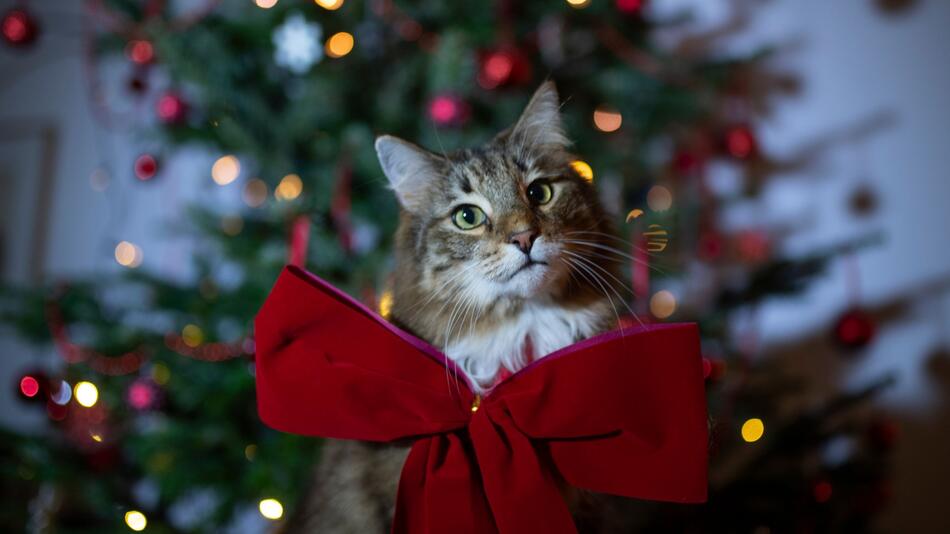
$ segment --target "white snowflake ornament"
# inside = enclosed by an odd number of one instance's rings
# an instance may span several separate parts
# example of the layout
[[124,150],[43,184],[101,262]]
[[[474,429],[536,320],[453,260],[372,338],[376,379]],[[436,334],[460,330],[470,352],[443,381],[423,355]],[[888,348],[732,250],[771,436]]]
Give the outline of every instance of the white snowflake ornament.
[[322,37],[322,28],[319,23],[309,22],[301,13],[295,13],[289,17],[275,30],[272,38],[275,46],[275,63],[297,74],[304,74],[316,63],[322,59],[323,49],[321,45]]

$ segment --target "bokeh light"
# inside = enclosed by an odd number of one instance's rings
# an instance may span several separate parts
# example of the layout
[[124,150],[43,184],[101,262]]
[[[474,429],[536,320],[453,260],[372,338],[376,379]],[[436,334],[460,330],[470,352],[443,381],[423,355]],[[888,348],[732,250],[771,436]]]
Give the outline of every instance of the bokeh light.
[[393,295],[391,291],[384,291],[381,295],[379,299],[378,306],[379,312],[381,316],[388,319],[391,313],[393,301]]
[[741,435],[744,441],[751,443],[758,441],[764,434],[764,424],[762,420],[758,418],[750,418],[744,422],[741,428]]
[[669,210],[672,206],[673,200],[672,194],[668,188],[660,185],[655,185],[647,192],[647,203],[651,210],[660,212]]
[[649,305],[650,307],[650,311],[656,318],[665,319],[673,315],[676,309],[676,300],[674,295],[668,290],[662,290],[657,292],[651,297]]
[[278,2],[278,0],[254,0],[256,5],[261,8],[265,9],[269,9],[275,6]]
[[279,200],[292,200],[298,197],[302,193],[303,187],[302,181],[299,175],[294,174],[290,174],[283,177],[275,190],[275,197]]
[[74,387],[73,393],[76,400],[81,406],[89,408],[93,406],[97,403],[99,395],[98,388],[93,383],[86,381],[79,381]]
[[126,53],[129,59],[135,63],[140,64],[145,64],[150,62],[154,57],[154,47],[149,41],[143,40],[134,40],[129,42],[126,48]]
[[134,268],[140,266],[143,260],[143,254],[141,248],[130,242],[126,241],[122,241],[116,245],[114,252],[114,256],[117,263],[123,267]]
[[160,363],[156,363],[152,366],[151,373],[152,379],[155,383],[159,385],[163,385],[167,384],[172,374],[166,364]]
[[69,383],[61,379],[58,389],[50,394],[50,401],[61,406],[65,406],[69,402],[72,397],[72,388]]
[[241,169],[240,162],[236,156],[230,155],[226,155],[216,160],[212,167],[212,178],[216,184],[223,186],[231,183],[238,178]]
[[269,520],[276,520],[281,518],[283,514],[283,506],[278,500],[271,498],[260,500],[259,507],[260,514]]
[[249,444],[245,447],[244,452],[245,456],[248,461],[253,461],[256,456],[258,448],[256,444]]
[[622,126],[622,115],[617,111],[606,106],[600,106],[593,112],[593,121],[596,128],[601,131],[607,133],[616,131]]
[[262,180],[256,178],[249,181],[245,186],[242,196],[245,203],[251,207],[259,207],[265,202],[268,194],[268,188],[266,183]]
[[347,32],[338,32],[330,37],[327,41],[325,47],[327,57],[336,58],[340,58],[350,53],[354,46],[354,39],[353,35]]
[[38,380],[34,377],[29,375],[22,378],[19,385],[21,393],[25,396],[31,398],[36,396],[40,390],[40,385]]
[[345,0],[315,0],[315,3],[321,7],[328,10],[335,10],[340,8],[343,4]]
[[204,334],[200,327],[194,324],[188,324],[183,327],[181,335],[183,343],[189,347],[195,348],[201,345],[204,339]]
[[574,8],[580,9],[588,6],[591,2],[591,0],[566,0],[569,5]]
[[232,237],[238,235],[242,231],[244,223],[243,218],[238,215],[230,215],[222,217],[221,224],[222,231],[227,235]]
[[126,525],[133,531],[141,531],[145,529],[147,525],[147,521],[146,517],[142,512],[135,510],[131,510],[126,513],[124,517]]
[[585,180],[589,182],[593,182],[594,175],[592,167],[587,163],[581,160],[576,160],[571,163],[572,168]]

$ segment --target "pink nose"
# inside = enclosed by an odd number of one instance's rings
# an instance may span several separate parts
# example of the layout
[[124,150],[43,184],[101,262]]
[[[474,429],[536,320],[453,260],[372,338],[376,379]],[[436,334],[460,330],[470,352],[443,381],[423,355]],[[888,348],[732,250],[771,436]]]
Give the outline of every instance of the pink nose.
[[524,254],[529,254],[533,244],[539,234],[532,230],[528,230],[510,234],[509,242],[517,246]]

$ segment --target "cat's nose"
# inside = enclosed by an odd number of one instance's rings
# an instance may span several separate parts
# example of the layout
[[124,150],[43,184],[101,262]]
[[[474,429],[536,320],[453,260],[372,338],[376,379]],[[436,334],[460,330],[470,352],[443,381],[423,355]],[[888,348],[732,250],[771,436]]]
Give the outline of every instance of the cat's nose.
[[539,234],[533,230],[526,230],[510,234],[509,239],[510,243],[517,246],[523,253],[528,254],[530,253],[532,246]]

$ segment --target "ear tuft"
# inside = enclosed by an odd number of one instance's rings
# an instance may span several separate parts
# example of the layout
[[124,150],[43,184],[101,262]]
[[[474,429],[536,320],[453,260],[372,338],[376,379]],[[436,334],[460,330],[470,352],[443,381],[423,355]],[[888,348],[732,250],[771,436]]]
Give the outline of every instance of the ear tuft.
[[571,143],[564,132],[560,115],[558,94],[554,83],[550,80],[543,83],[536,91],[527,105],[521,116],[511,131],[510,138],[515,145],[528,149],[534,148],[541,149],[564,149]]
[[424,209],[431,187],[439,180],[440,172],[439,157],[414,144],[393,136],[384,135],[376,138],[375,147],[382,168],[401,205],[410,212],[418,212]]

